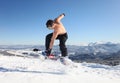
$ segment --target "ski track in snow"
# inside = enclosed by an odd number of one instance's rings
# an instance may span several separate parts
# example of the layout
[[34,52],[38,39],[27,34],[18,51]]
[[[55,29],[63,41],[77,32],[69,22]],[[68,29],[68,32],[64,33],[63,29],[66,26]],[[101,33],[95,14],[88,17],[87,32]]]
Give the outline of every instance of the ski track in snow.
[[92,63],[72,63],[69,65],[64,65],[58,60],[59,61],[47,60],[42,61],[38,58],[30,58],[22,57],[12,56],[8,56],[0,55],[0,82],[3,83],[49,83],[81,83],[99,83],[103,82],[114,83],[120,83],[120,66],[114,66],[114,67],[103,65]]

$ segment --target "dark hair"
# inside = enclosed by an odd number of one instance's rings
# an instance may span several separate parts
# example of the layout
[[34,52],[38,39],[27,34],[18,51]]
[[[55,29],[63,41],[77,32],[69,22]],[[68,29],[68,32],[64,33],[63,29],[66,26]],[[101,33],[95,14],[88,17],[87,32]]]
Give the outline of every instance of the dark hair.
[[50,19],[46,22],[46,26],[49,27],[49,26],[52,27],[54,21]]

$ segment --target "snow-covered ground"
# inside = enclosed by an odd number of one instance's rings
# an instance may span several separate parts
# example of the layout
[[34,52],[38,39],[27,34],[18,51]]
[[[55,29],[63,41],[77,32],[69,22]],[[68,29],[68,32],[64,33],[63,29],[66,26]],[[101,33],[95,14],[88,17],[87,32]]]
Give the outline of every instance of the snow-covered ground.
[[120,83],[120,66],[114,66],[114,67],[97,64],[83,63],[74,63],[70,65],[63,65],[59,60],[55,61],[51,60],[44,60],[42,61],[38,58],[28,58],[24,57],[10,56],[5,56],[1,54],[0,55],[0,83]]

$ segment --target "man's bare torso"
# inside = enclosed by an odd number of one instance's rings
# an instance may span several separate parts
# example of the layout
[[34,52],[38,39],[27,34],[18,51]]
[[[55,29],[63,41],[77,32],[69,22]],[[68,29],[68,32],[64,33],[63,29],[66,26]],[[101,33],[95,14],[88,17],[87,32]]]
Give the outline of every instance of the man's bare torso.
[[67,33],[66,32],[66,31],[62,23],[58,23],[60,24],[56,23],[54,30],[54,32],[57,32],[58,34],[59,35]]

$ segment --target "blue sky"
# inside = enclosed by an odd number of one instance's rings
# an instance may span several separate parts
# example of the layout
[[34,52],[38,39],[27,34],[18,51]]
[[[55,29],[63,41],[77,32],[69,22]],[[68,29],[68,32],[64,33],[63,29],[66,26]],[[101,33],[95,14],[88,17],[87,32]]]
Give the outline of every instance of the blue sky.
[[[0,0],[0,45],[9,44],[7,45],[22,44],[29,44],[33,45],[35,44],[40,45],[44,45],[45,40],[45,36],[49,33],[53,32],[52,31],[47,29],[45,25],[45,24],[48,19],[52,19],[56,18],[59,14],[63,13],[67,14],[66,15],[62,21],[67,30],[69,37],[67,44],[79,45],[80,43],[84,43],[100,41],[112,41],[119,42],[120,32],[120,0]],[[58,41],[54,43],[58,44]]]

